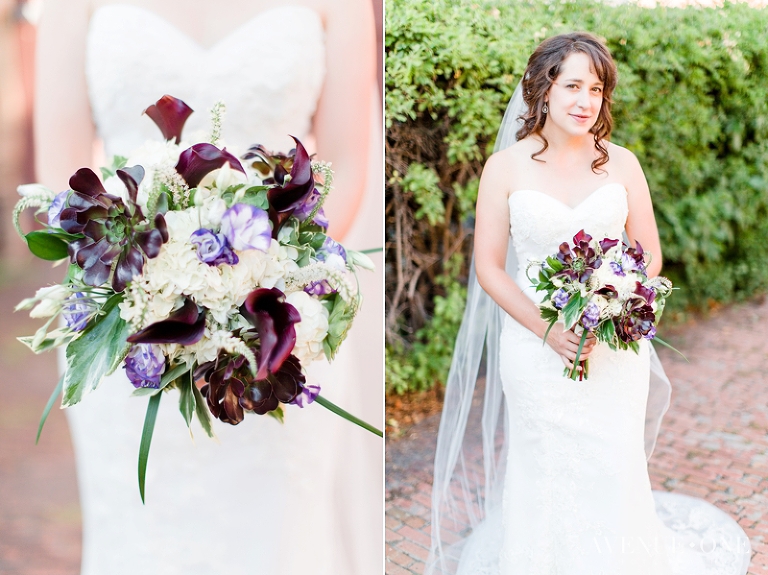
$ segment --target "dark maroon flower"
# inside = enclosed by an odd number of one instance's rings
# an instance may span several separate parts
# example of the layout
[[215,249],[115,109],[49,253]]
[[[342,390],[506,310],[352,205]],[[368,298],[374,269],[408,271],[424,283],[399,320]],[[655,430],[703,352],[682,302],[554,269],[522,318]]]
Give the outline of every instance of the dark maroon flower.
[[154,104],[150,106],[144,111],[155,123],[160,129],[163,135],[166,140],[173,140],[177,145],[180,141],[183,128],[186,121],[193,111],[186,103],[181,100],[168,95],[165,95]]
[[557,258],[565,267],[554,276],[564,276],[573,281],[585,282],[592,274],[597,269],[601,266],[602,262],[601,258],[590,245],[592,237],[582,229],[573,238],[574,245],[573,250],[567,242],[563,242],[559,247]]
[[647,304],[652,304],[656,296],[655,292],[652,288],[648,288],[642,285],[642,283],[638,281],[636,284],[636,288],[634,293],[643,298]]
[[249,294],[240,310],[242,315],[256,328],[260,342],[260,349],[257,379],[265,379],[268,373],[277,373],[282,363],[289,355],[295,346],[296,336],[294,324],[302,320],[297,309],[286,302],[283,292],[276,288],[259,288]]
[[625,343],[630,343],[638,340],[648,335],[654,327],[655,317],[652,307],[643,300],[639,298],[632,298],[627,303],[622,313],[615,321],[615,325],[616,331],[620,339]]
[[603,254],[604,254],[610,249],[617,245],[619,242],[619,240],[616,240],[605,238],[599,242],[600,247]]
[[625,252],[627,256],[631,257],[634,261],[637,269],[642,272],[646,271],[645,270],[644,252],[642,247],[639,242],[635,242],[635,248],[627,248]]
[[186,298],[182,307],[172,312],[167,319],[152,324],[128,337],[127,341],[131,343],[159,344],[176,343],[183,345],[191,345],[198,342],[202,338],[205,327],[205,311],[199,311],[197,306],[191,299]]
[[[195,372],[195,379],[203,378],[207,384],[200,389],[213,416],[224,422],[235,425],[242,421],[245,410],[262,415],[279,408],[281,403],[292,403],[304,391],[305,379],[299,360],[293,355],[287,356],[274,373],[268,372],[265,378],[253,377],[246,360],[242,355],[233,356],[222,351],[216,360],[202,365]],[[253,329],[241,334],[242,340],[253,350],[258,359],[260,353],[260,338]]]
[[267,192],[270,219],[273,223],[273,237],[276,238],[279,230],[292,214],[296,210],[300,208],[310,199],[315,188],[315,183],[311,168],[311,161],[308,153],[299,140],[292,136],[297,145],[290,167],[290,180],[286,183],[286,169],[285,162],[275,165],[274,176],[277,185]]
[[196,188],[206,175],[228,163],[232,169],[245,173],[244,169],[237,158],[225,150],[208,143],[200,143],[194,145],[181,153],[175,169],[191,188]]
[[109,279],[113,263],[117,259],[112,280],[112,288],[118,292],[123,291],[128,282],[143,271],[144,257],[153,258],[158,255],[161,247],[168,239],[165,221],[161,214],[157,214],[153,222],[144,224],[145,217],[136,202],[138,186],[144,175],[144,170],[140,165],[117,170],[117,175],[125,183],[130,198],[125,203],[121,198],[108,194],[94,172],[87,168],[80,169],[71,177],[69,183],[72,190],[60,215],[60,226],[65,232],[84,236],[69,243],[68,248],[71,262],[76,264],[84,270],[83,280],[87,285],[100,286]]

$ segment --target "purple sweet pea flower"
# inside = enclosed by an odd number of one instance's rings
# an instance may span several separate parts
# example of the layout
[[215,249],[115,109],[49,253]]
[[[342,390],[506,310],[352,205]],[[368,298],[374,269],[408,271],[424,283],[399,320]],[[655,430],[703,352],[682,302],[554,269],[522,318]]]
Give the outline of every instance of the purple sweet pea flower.
[[552,301],[556,309],[561,309],[566,305],[570,298],[569,294],[565,290],[561,288],[555,292],[552,298]]
[[[608,263],[614,275],[624,277],[626,276],[626,273],[624,272],[623,265],[626,262],[619,263],[612,261]],[[622,256],[622,260],[624,259]]]
[[648,333],[644,336],[644,338],[650,340],[654,339],[654,338],[656,334],[656,328],[654,324],[650,329]]
[[65,190],[56,195],[48,210],[48,222],[51,227],[60,227],[60,218],[61,212],[65,209],[67,198],[71,190]]
[[[321,196],[320,192],[315,188],[303,204],[294,211],[293,215],[303,222],[309,215],[315,207]],[[315,224],[325,229],[329,226],[329,222],[322,208],[320,208],[312,221]]]
[[339,269],[343,269],[346,265],[347,257],[346,252],[342,245],[337,242],[330,237],[326,237],[323,244],[316,254],[317,259]]
[[267,212],[255,206],[239,203],[225,211],[221,223],[221,232],[231,247],[236,250],[257,249],[264,252],[268,251],[271,243],[272,232]]
[[590,330],[597,326],[599,321],[600,311],[598,306],[594,302],[590,302],[587,306],[582,316],[581,322],[582,326],[588,330]]
[[95,310],[95,306],[92,301],[81,292],[76,292],[66,300],[62,311],[62,315],[67,326],[74,331],[80,331],[84,329],[90,316]]
[[301,408],[312,403],[319,394],[321,390],[320,386],[308,384],[303,385],[300,393],[289,403],[297,405]]
[[329,283],[326,279],[318,281],[314,281],[309,284],[305,286],[304,291],[310,295],[319,296],[331,294],[337,292]]
[[216,233],[209,229],[201,228],[192,233],[190,240],[195,247],[199,260],[211,266],[216,266],[221,264],[234,265],[238,263],[239,259],[237,255],[230,247],[224,235],[220,233]]
[[158,346],[151,344],[138,344],[131,347],[124,361],[124,366],[127,375],[132,384],[137,388],[146,387],[158,389],[160,385],[162,375],[165,370],[165,359],[163,354]]

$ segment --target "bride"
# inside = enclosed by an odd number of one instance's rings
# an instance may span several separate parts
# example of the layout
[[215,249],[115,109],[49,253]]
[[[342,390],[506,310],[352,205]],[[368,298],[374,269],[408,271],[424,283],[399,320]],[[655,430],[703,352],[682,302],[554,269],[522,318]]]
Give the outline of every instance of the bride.
[[[502,149],[490,157],[483,171],[477,201],[474,257],[466,313],[457,341],[438,438],[432,500],[432,550],[426,571],[467,575],[745,575],[750,555],[749,542],[737,523],[706,502],[686,496],[652,492],[646,466],[669,398],[669,385],[648,340],[640,341],[640,352],[613,351],[590,336],[580,356],[591,361],[588,380],[573,381],[563,375],[563,367],[572,369],[581,337],[557,325],[542,344],[548,325],[540,318],[536,295],[525,275],[527,260],[544,260],[582,229],[597,239],[626,237],[644,247],[648,276],[656,276],[662,268],[662,254],[648,186],[636,156],[611,141],[611,98],[617,83],[616,67],[606,47],[590,33],[573,33],[548,38],[534,52],[504,119],[497,143]],[[484,341],[487,348],[485,399],[480,424],[470,411]],[[503,402],[503,432],[496,432]],[[482,449],[482,467],[476,454]]]
[[[335,190],[325,207],[333,237],[359,249],[381,246],[380,170],[369,144],[375,141],[376,114],[372,114],[375,60],[373,19],[369,0],[231,0],[215,3],[178,0],[114,2],[99,0],[50,0],[45,3],[39,31],[35,137],[38,180],[60,190],[78,167],[102,165],[92,159],[99,138],[107,155],[127,153],[161,133],[142,111],[165,93],[182,99],[196,111],[185,126],[185,140],[210,131],[209,109],[220,99],[227,105],[221,142],[235,152],[258,142],[273,150],[288,151],[293,134],[335,168]],[[83,522],[82,574],[260,574],[269,575],[377,573],[382,561],[381,467],[383,442],[316,406],[288,411],[285,425],[253,415],[236,427],[217,425],[218,442],[211,441],[196,427],[193,442],[170,394],[160,406],[147,472],[147,505],[140,504],[136,476],[138,445],[147,403],[130,397],[131,388],[121,371],[104,381],[97,392],[67,411],[76,455]],[[328,398],[375,423],[381,413],[381,361],[355,357],[380,352],[377,329],[381,314],[375,279],[362,277],[366,301],[354,329],[333,365],[310,369],[308,380],[321,385]]]

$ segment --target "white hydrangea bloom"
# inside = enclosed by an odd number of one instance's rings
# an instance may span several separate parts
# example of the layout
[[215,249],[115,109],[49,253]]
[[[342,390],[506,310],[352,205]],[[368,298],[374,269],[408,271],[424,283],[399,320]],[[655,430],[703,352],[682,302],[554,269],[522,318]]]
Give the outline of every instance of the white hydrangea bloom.
[[329,326],[328,321],[329,313],[325,306],[317,299],[302,291],[296,291],[286,296],[286,302],[294,306],[299,312],[301,316],[301,321],[295,325],[296,333],[296,344],[292,353],[297,357],[304,366],[317,359],[324,357],[323,342],[327,334]]

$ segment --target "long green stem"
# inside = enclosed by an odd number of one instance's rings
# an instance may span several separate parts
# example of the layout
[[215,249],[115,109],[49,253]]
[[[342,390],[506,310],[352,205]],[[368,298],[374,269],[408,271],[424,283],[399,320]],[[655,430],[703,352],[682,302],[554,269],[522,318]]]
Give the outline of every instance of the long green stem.
[[140,444],[138,466],[138,474],[140,494],[143,504],[145,501],[145,479],[148,456],[155,424],[159,404],[162,394],[159,393],[150,397],[148,405]]
[[585,329],[582,333],[579,345],[573,365],[574,365],[573,369],[570,373],[569,377],[575,381],[577,377],[580,360],[581,353],[586,340],[587,336],[589,332]]
[[383,437],[383,432],[371,425],[349,413],[323,397],[319,395],[315,398],[315,402],[321,405],[332,412],[353,423],[363,428],[380,437]]
[[52,393],[46,405],[42,414],[35,442],[36,445],[39,440],[43,427],[46,421],[52,407],[56,399],[58,398],[62,391],[63,387],[64,376],[62,376],[59,381],[56,387]]

